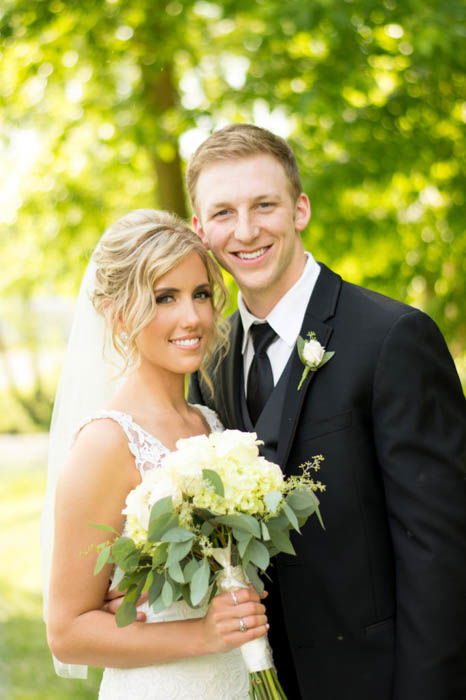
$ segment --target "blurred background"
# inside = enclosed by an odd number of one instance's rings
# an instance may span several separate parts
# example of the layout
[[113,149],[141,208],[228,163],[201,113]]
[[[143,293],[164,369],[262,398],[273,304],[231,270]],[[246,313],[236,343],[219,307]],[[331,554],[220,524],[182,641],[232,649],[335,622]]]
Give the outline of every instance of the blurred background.
[[41,616],[38,522],[44,490],[47,436],[53,398],[79,280],[93,247],[107,225],[133,208],[154,206],[190,216],[182,178],[187,159],[212,130],[232,122],[250,121],[283,135],[296,151],[314,214],[304,240],[315,256],[345,277],[423,309],[435,319],[446,338],[461,377],[466,384],[465,274],[466,240],[464,229],[466,86],[466,9],[462,0],[226,0],[219,2],[184,0],[0,0],[0,252],[2,263],[0,278],[0,465],[2,504],[0,515],[0,692],[2,698],[94,698],[101,671],[92,671],[88,681],[66,681],[53,676]]

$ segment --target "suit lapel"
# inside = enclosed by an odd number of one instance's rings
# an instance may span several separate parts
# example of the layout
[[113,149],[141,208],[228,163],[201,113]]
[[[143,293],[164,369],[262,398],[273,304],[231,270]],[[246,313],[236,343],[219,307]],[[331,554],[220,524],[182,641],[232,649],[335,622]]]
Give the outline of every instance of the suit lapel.
[[[320,262],[321,270],[306,311],[300,334],[304,339],[309,331],[314,331],[320,344],[328,349],[333,327],[327,321],[334,316],[341,285],[341,278]],[[277,460],[280,465],[285,466],[294,439],[305,397],[317,372],[310,372],[301,389],[297,390],[304,368],[295,346],[293,352],[289,381],[284,401],[280,433],[277,450]]]
[[234,313],[230,320],[231,327],[230,332],[230,349],[225,359],[219,367],[219,383],[215,387],[215,394],[219,388],[223,389],[222,394],[222,401],[221,405],[217,405],[217,411],[220,416],[224,416],[224,423],[227,428],[244,430],[244,426],[241,417],[240,390],[242,378],[242,356],[241,349],[243,334],[242,326],[238,312]]

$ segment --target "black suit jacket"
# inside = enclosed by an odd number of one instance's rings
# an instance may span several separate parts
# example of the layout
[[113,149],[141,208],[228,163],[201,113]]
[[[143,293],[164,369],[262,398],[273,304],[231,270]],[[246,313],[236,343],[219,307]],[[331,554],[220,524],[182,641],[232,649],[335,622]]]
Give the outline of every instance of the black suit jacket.
[[[297,556],[279,555],[276,568],[293,657],[303,699],[321,700],[466,700],[466,407],[456,371],[444,340],[433,321],[422,312],[376,293],[345,282],[323,265],[304,318],[301,335],[314,330],[321,344],[336,355],[316,373],[311,373],[299,393],[297,389],[303,368],[296,351],[284,405],[278,448],[278,460],[287,474],[298,473],[300,465],[315,454],[325,455],[319,476],[327,490],[320,496],[325,532],[313,518],[294,539]],[[196,375],[191,381],[190,399],[214,407],[226,427],[242,429],[239,399],[242,327],[237,313],[231,319],[231,351],[216,371],[214,398]]]

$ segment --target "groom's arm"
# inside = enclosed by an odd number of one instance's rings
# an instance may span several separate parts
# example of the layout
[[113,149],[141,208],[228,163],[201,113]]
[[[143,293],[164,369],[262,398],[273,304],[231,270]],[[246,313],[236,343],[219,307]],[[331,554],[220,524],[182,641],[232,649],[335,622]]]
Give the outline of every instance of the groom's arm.
[[466,697],[466,483],[465,479],[466,413],[465,401],[454,365],[442,336],[431,319],[414,310],[398,319],[387,335],[378,360],[373,396],[374,437],[383,474],[387,505],[395,555],[397,603],[396,618],[396,655],[393,700],[454,700]]

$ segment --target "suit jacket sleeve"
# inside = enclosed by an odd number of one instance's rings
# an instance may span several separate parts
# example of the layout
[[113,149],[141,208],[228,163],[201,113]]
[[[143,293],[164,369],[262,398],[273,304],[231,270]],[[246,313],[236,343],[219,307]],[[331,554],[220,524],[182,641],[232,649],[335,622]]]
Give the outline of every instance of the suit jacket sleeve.
[[208,405],[204,397],[201,387],[200,377],[198,372],[191,374],[189,383],[188,394],[188,402],[193,404]]
[[431,319],[417,310],[400,317],[388,332],[379,355],[374,381],[373,402],[374,437],[382,470],[396,565],[396,630],[394,700],[459,700],[466,697],[466,483],[465,479],[466,429],[465,401],[454,365],[442,336]]

